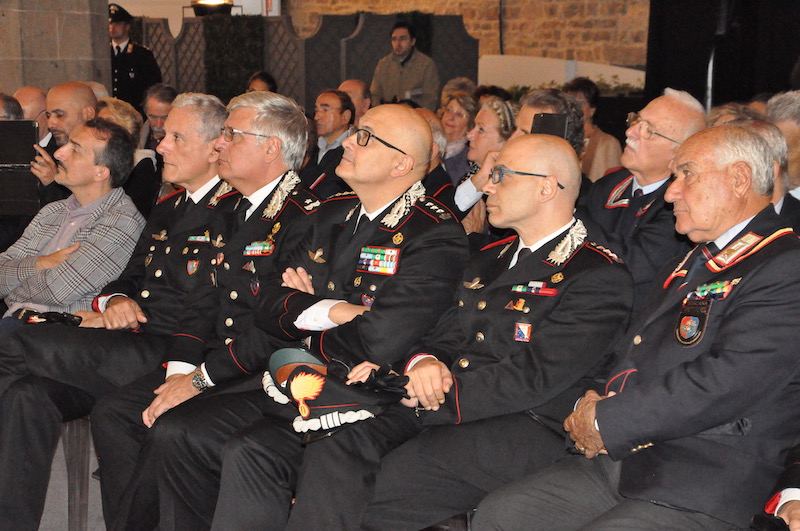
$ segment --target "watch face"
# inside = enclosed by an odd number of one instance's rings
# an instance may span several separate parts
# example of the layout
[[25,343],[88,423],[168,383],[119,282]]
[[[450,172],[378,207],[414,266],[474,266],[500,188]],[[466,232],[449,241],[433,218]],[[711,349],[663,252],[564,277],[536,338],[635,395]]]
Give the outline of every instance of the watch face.
[[208,386],[202,374],[195,373],[192,378],[192,385],[200,391],[206,390]]

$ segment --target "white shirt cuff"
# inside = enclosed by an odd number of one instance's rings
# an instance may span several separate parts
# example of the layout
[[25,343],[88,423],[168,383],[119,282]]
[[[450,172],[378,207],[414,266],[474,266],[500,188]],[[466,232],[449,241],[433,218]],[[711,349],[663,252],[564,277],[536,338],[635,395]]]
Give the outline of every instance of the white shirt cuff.
[[436,359],[435,356],[428,354],[417,354],[410,360],[405,368],[404,372],[408,372],[410,370],[419,362],[424,359],[428,358],[432,358]]
[[213,387],[216,385],[210,377],[206,369],[205,364],[206,363],[202,363],[200,366],[201,371],[209,387]]
[[181,374],[185,375],[191,373],[196,369],[195,365],[186,362],[178,361],[169,361],[167,364],[165,379],[175,374]]
[[781,496],[780,501],[776,507],[775,515],[776,517],[783,505],[791,501],[800,500],[800,488],[788,488],[781,491]]
[[114,297],[118,296],[127,297],[127,295],[120,293],[114,293],[112,294],[98,297],[97,300],[98,308],[101,313],[105,312],[108,302]]
[[454,199],[456,205],[460,211],[465,212],[475,205],[479,199],[483,196],[483,192],[477,189],[473,184],[471,179],[467,179],[456,188]]
[[294,322],[294,326],[300,330],[315,331],[324,331],[338,326],[329,319],[329,313],[331,308],[335,305],[341,302],[346,302],[341,300],[325,299],[316,303],[302,312]]

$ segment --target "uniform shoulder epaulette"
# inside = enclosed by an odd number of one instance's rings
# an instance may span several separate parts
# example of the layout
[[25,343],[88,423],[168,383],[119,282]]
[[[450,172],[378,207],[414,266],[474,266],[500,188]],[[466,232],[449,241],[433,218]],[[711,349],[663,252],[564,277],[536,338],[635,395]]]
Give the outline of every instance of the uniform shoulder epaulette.
[[418,200],[415,204],[418,208],[423,209],[437,219],[443,221],[451,219],[455,217],[452,211],[434,197],[430,196],[424,196]]
[[310,191],[302,186],[298,186],[290,193],[289,200],[298,205],[303,212],[310,214],[316,211],[322,202]]
[[321,202],[326,203],[342,200],[350,199],[355,198],[357,199],[355,192],[349,191],[344,191],[333,195]]
[[479,250],[482,251],[503,245],[510,243],[519,237],[516,235],[511,236],[488,244]]
[[623,261],[611,250],[592,241],[587,241],[584,243],[589,247],[598,251],[607,257],[612,261],[618,263],[623,263]]
[[240,193],[228,183],[226,181],[222,181],[216,191],[213,195],[208,201],[207,205],[212,207],[216,207],[220,200],[227,198],[233,195],[240,194]]
[[185,188],[180,187],[171,193],[157,200],[157,204],[164,202],[178,194],[184,193],[185,192]]

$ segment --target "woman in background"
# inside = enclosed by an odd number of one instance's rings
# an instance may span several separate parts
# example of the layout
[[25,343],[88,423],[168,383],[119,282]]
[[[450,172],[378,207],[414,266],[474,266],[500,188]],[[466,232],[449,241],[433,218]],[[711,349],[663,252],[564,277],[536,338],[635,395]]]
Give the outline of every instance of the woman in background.
[[[137,149],[134,154],[134,167],[123,186],[124,189],[142,215],[147,218],[155,202],[161,184],[156,169],[156,153],[150,149]],[[101,98],[98,102],[98,117],[103,118],[124,127],[131,135],[133,139],[138,139],[143,120],[142,115],[126,102],[116,98]]]

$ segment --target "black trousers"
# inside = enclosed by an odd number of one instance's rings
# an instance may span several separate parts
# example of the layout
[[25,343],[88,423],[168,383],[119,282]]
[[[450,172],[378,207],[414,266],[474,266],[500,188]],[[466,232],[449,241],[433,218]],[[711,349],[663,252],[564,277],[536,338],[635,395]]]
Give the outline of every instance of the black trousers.
[[540,472],[492,493],[480,504],[473,520],[473,527],[476,531],[495,530],[546,530],[639,531],[645,529],[674,530],[731,530],[737,527],[701,513],[677,509],[641,500],[626,499],[618,493],[619,479],[622,462],[615,462],[605,455],[591,460],[581,456],[569,456]]
[[38,529],[43,510],[50,477],[51,464],[61,431],[62,422],[82,417],[91,411],[94,400],[88,393],[52,380],[33,376],[26,376],[12,383],[5,392],[0,403],[0,496],[0,529],[29,530]]
[[[281,529],[294,530],[325,529],[357,529],[374,490],[375,478],[379,470],[382,457],[402,443],[418,434],[422,427],[412,410],[398,404],[377,417],[340,427],[330,435],[303,446],[298,435],[285,423],[262,421],[241,432],[227,444],[224,452],[221,488],[212,529]],[[249,510],[241,511],[243,496]]]
[[[260,389],[242,392],[237,389],[213,389],[176,407],[160,417],[148,435],[142,455],[146,456],[146,461],[140,460],[138,466],[148,466],[158,471],[158,481],[160,512],[159,530],[210,529],[220,488],[220,479],[225,450],[228,441],[237,438],[239,432],[256,423],[279,423],[285,426],[287,435],[291,431],[290,422],[297,413],[293,407],[278,405]],[[248,492],[242,492],[238,510],[244,514],[257,509],[248,504]],[[261,380],[253,380],[250,387],[258,384]]]
[[158,364],[165,345],[164,337],[57,325],[29,325],[4,334],[0,343],[0,444],[3,450],[0,454],[0,529],[36,529],[42,512],[52,460],[62,422],[89,414],[95,399],[134,379]]
[[522,412],[458,425],[433,426],[384,457],[377,479],[374,496],[363,519],[361,528],[372,530],[418,530],[435,524],[447,518],[473,509],[490,492],[526,475],[549,465],[565,453],[564,438]]
[[155,398],[153,391],[164,382],[165,370],[159,369],[148,374],[128,385],[99,399],[92,413],[91,427],[94,444],[100,462],[101,472],[101,489],[104,520],[108,529],[154,529],[158,522],[158,495],[155,470],[147,466],[137,466],[139,455],[149,430],[142,420],[142,413]]

